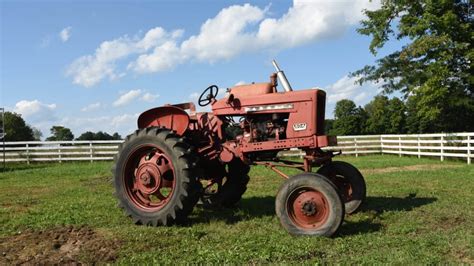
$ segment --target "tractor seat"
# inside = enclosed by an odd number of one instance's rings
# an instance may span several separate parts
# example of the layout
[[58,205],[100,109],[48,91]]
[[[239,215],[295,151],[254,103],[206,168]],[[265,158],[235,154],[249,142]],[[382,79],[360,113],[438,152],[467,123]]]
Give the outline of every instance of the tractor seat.
[[268,94],[273,92],[272,84],[270,83],[255,83],[253,84],[242,85],[231,87],[230,93],[234,95],[235,98],[254,96]]

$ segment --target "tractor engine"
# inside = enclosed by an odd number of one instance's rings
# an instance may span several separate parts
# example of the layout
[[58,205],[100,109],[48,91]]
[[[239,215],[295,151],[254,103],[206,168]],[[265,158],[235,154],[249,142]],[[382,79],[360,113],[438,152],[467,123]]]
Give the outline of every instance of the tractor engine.
[[285,131],[286,131],[288,115],[284,114],[275,113],[273,114],[267,114],[250,116],[246,118],[241,122],[240,126],[243,131],[243,133],[241,137],[243,141],[247,142],[262,141],[274,140],[285,139]]

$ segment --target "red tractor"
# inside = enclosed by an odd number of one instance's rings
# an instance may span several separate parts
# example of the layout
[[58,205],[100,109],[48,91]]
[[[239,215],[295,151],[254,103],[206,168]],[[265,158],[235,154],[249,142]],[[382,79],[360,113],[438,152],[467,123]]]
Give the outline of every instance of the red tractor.
[[[249,178],[248,173],[251,165],[264,165],[286,179],[277,194],[275,209],[283,227],[290,233],[296,235],[314,235],[331,236],[338,230],[346,213],[354,213],[367,196],[364,178],[358,170],[348,163],[331,160],[337,154],[320,148],[336,144],[335,138],[324,135],[325,101],[325,91],[314,89],[293,91],[284,74],[273,60],[277,72],[270,75],[270,82],[236,86],[227,90],[225,97],[217,100],[218,88],[215,84],[207,88],[201,95],[198,101],[200,106],[212,105],[212,112],[197,112],[194,103],[184,103],[153,108],[141,114],[138,119],[138,130],[128,136],[115,157],[114,171],[114,184],[120,207],[138,224],[157,226],[183,222],[200,200],[205,206],[231,207],[238,203],[246,189]],[[277,152],[299,147],[306,154],[301,162],[277,158]],[[279,167],[289,167],[302,170],[301,174],[289,177]],[[277,91],[277,79],[281,84],[284,91]],[[316,172],[312,172],[312,167],[320,167]]]

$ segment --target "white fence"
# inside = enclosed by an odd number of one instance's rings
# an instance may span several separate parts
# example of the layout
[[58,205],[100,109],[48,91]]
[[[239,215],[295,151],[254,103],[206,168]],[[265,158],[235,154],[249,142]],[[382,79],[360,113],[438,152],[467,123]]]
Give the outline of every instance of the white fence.
[[5,146],[1,149],[6,162],[28,162],[55,161],[59,162],[68,161],[91,161],[112,160],[118,149],[118,146],[123,140],[114,140],[112,141],[38,141],[16,142],[5,142]]
[[[327,148],[333,150],[341,150],[343,154],[351,154],[357,156],[367,154],[385,154],[411,155],[419,157],[424,156],[430,156],[439,157],[441,161],[448,157],[460,158],[465,159],[469,165],[474,155],[474,133],[441,133],[439,134],[383,135],[343,136],[338,137],[338,146]],[[56,141],[52,142],[44,141],[16,142],[5,142],[5,146],[0,151],[2,152],[6,162],[20,162],[55,161],[59,162],[68,161],[89,161],[112,160],[114,155],[117,151],[118,146],[122,141]],[[297,156],[302,154],[298,151],[284,153],[284,155]]]

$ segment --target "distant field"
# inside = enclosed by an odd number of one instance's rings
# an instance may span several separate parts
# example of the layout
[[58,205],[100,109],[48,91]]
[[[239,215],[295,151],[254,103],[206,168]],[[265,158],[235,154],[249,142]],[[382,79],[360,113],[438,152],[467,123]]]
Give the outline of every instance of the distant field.
[[274,197],[283,180],[273,172],[262,167],[253,167],[250,173],[251,179],[248,190],[237,209],[208,210],[196,207],[187,225],[155,228],[134,225],[116,206],[109,180],[111,176],[109,162],[17,165],[0,174],[0,264],[23,263],[66,263],[70,262],[147,263],[269,263],[382,263],[410,264],[429,263],[461,263],[474,264],[474,167],[463,163],[383,155],[338,158],[355,164],[367,178],[368,198],[363,210],[355,215],[347,216],[337,236],[333,238],[293,237],[282,229],[274,212]]

